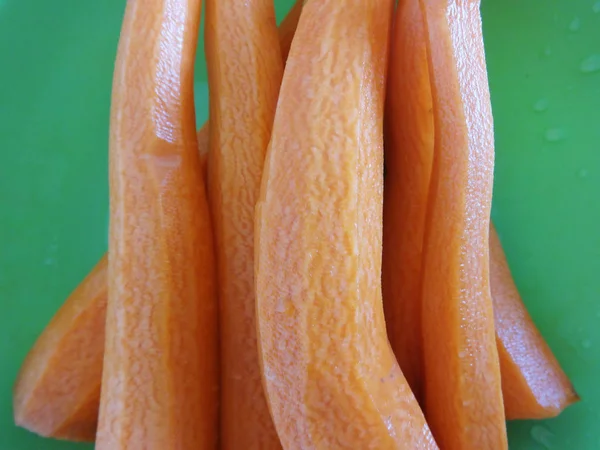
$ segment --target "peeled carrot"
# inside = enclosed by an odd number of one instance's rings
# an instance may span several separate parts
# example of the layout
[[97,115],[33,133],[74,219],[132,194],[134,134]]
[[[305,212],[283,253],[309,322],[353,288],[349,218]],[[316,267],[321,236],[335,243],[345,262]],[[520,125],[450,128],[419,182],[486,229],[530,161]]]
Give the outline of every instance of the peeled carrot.
[[489,279],[489,253],[488,242],[494,163],[493,127],[478,0],[420,0],[425,19],[435,127],[435,140],[430,197],[426,222],[424,256],[422,322],[423,326],[425,374],[425,413],[433,434],[442,449],[507,449],[507,441],[499,362],[494,333],[494,321]]
[[[15,386],[14,395],[14,413],[17,424],[44,436],[74,440],[93,441],[95,437],[100,395],[100,388],[105,335],[106,279],[107,255],[103,255],[96,267],[66,301],[40,336],[23,364]],[[283,56],[287,59],[287,54],[300,16],[302,0],[298,1],[279,26],[279,37]],[[208,150],[209,128],[207,123],[197,131],[198,149],[203,173],[206,173]],[[80,398],[89,398],[89,407],[81,409],[79,405]],[[95,377],[89,367],[96,367]],[[60,388],[69,385],[68,389]]]
[[201,6],[200,0],[130,0],[127,4],[117,56],[113,85],[110,142],[110,229],[105,351],[96,449],[214,449],[217,443],[218,367],[217,313],[211,224],[194,127],[193,68]]
[[422,401],[423,365],[422,351],[421,302],[423,245],[428,198],[434,147],[433,110],[428,70],[425,29],[418,0],[402,0],[396,10],[391,46],[386,103],[386,169],[383,224],[383,297],[389,339],[401,368],[417,399]]
[[490,265],[491,289],[494,302],[496,333],[502,377],[502,386],[507,419],[538,419],[554,417],[571,404],[580,399],[545,341],[533,323],[523,304],[510,272],[502,246],[493,224],[490,229]]
[[16,424],[44,436],[77,441],[93,441],[96,433],[104,344],[104,332],[106,308],[106,282],[107,260],[106,254],[70,296],[43,332],[23,363],[14,388],[14,415]]
[[[383,280],[384,304],[390,341],[402,369],[416,396],[420,399],[423,376],[421,321],[421,280],[422,247],[425,224],[425,214],[423,206],[427,204],[434,146],[433,110],[426,48],[424,23],[418,0],[400,1],[396,14],[389,71],[386,113],[386,171],[384,205],[384,223]],[[553,417],[578,398],[566,376],[529,316],[514,284],[500,243],[492,226],[490,230],[490,281],[495,318],[496,338],[500,364],[506,419],[532,419]]]
[[208,168],[209,198],[214,225],[218,268],[220,320],[221,370],[221,449],[273,449],[282,448],[272,422],[262,386],[257,346],[254,284],[254,210],[259,194],[265,155],[269,141],[283,72],[283,66],[272,0],[206,0],[206,28],[205,41],[210,94],[210,115],[211,119]]
[[383,180],[383,145],[382,132],[385,68],[393,1],[366,2],[361,0],[341,2],[313,0],[305,4],[285,72],[264,173],[260,201],[257,206],[256,265],[257,314],[264,385],[277,431],[285,449],[318,449],[351,448],[402,449],[437,448],[420,409],[401,372],[387,340],[381,300],[381,235]]

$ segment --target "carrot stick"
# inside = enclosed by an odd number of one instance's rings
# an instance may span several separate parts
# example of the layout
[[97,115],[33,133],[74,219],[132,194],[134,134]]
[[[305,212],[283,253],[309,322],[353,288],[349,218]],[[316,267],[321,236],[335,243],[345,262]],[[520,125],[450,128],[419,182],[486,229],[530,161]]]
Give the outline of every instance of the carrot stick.
[[418,0],[402,0],[397,7],[392,38],[386,104],[386,146],[385,150],[386,172],[384,195],[383,238],[383,298],[389,339],[401,368],[417,399],[422,402],[423,370],[421,312],[421,301],[423,244],[434,144],[433,110],[428,69],[425,29]]
[[106,309],[106,275],[108,258],[105,254],[94,268],[73,292],[48,325],[24,361],[14,388],[14,412],[16,424],[44,436],[77,441],[91,441],[95,438],[102,371],[102,357],[104,350],[104,333]]
[[387,340],[381,300],[381,235],[383,179],[383,145],[382,132],[385,68],[393,1],[366,2],[361,0],[338,2],[311,0],[304,7],[285,72],[264,173],[256,224],[256,282],[258,325],[263,378],[274,422],[285,449],[337,449],[341,448],[412,449],[436,447],[420,409],[399,368]]
[[490,229],[490,265],[491,291],[493,296],[496,328],[496,338],[499,352],[505,410],[507,419],[541,419],[554,417],[571,404],[579,400],[578,395],[550,349],[536,327],[523,304],[510,272],[502,246],[493,224]]
[[[397,8],[390,61],[386,110],[386,171],[384,205],[383,291],[387,325],[390,341],[404,373],[418,399],[422,398],[423,363],[422,359],[421,314],[422,250],[425,221],[424,207],[427,203],[434,147],[434,133],[433,112],[423,17],[417,0],[403,0]],[[490,281],[495,319],[496,339],[499,356],[506,419],[532,419],[553,417],[578,398],[566,376],[529,316],[514,284],[500,243],[492,226],[490,230]]]
[[494,163],[493,127],[478,0],[420,0],[426,26],[426,36],[431,80],[435,129],[435,142],[430,197],[426,222],[423,271],[423,322],[425,382],[425,413],[433,433],[442,449],[495,449],[508,448],[498,355],[495,342],[493,309],[489,281],[489,253],[488,242]]
[[272,0],[207,0],[205,42],[209,80],[211,125],[209,142],[208,181],[211,211],[215,226],[215,239],[217,251],[220,313],[221,375],[221,449],[277,449],[281,446],[270,416],[262,386],[257,346],[254,287],[254,209],[258,198],[265,155],[269,140],[283,71],[283,64],[279,43]]
[[[66,301],[40,336],[22,366],[14,390],[14,413],[17,424],[41,435],[71,440],[94,441],[100,396],[100,387],[105,334],[104,325],[106,302],[106,268],[108,259],[105,254],[95,268]],[[283,57],[285,49],[289,49],[300,15],[302,0],[298,1],[279,26],[279,36]],[[208,152],[209,127],[207,122],[197,133],[200,161],[205,174]],[[81,398],[89,398],[89,408],[80,406]],[[61,389],[56,386],[66,386],[68,382],[69,389]]]
[[105,351],[96,449],[215,449],[217,441],[218,367],[217,313],[212,233],[194,126],[193,71],[201,4],[199,0],[130,0],[127,4],[117,56],[112,95],[110,143],[110,229]]

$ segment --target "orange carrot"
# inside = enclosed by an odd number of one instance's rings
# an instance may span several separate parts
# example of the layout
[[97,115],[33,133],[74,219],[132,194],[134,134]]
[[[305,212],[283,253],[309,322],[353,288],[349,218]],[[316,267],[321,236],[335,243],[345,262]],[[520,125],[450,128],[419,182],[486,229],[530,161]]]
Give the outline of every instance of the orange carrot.
[[106,254],[70,296],[43,332],[25,359],[14,388],[14,414],[16,424],[44,436],[80,441],[93,441],[96,433],[104,344],[104,332],[106,308],[106,282],[107,260]]
[[393,1],[366,2],[361,0],[341,2],[313,0],[305,4],[284,76],[264,173],[260,201],[257,207],[256,264],[257,312],[263,380],[276,427],[285,449],[375,448],[380,449],[436,448],[419,406],[401,372],[387,341],[381,299],[381,236],[383,177],[383,143],[382,134],[384,87],[388,37]]
[[105,352],[96,449],[147,449],[186,448],[215,449],[217,440],[218,369],[217,316],[212,237],[208,207],[194,129],[193,68],[201,6],[199,0],[130,0],[127,4],[119,46],[113,84],[110,143],[110,230]]
[[[423,207],[427,202],[434,148],[433,136],[434,132],[433,113],[423,17],[417,0],[404,0],[397,8],[389,71],[386,116],[386,168],[387,172],[384,202],[384,266],[383,275],[384,301],[389,337],[401,367],[416,396],[420,398],[423,376],[421,325],[421,276],[422,246],[425,223]],[[496,338],[500,364],[506,419],[535,419],[555,416],[578,398],[551,351],[540,335],[522,303],[509,271],[501,245],[492,226],[490,230],[490,281],[495,318]]]
[[510,272],[502,246],[493,224],[490,229],[490,266],[491,288],[494,304],[497,343],[499,352],[505,410],[507,419],[540,419],[554,417],[571,404],[580,400],[568,378],[562,370],[554,355],[535,326],[523,304]]
[[[107,258],[105,254],[96,267],[67,300],[36,342],[21,369],[14,391],[14,413],[17,424],[42,435],[74,440],[94,441],[96,433],[97,414],[99,406],[102,363],[104,351],[104,322],[106,303],[106,274]],[[287,60],[287,54],[300,16],[302,0],[298,1],[279,26],[279,37],[283,55]],[[207,123],[197,131],[198,148],[202,170],[205,174],[208,151],[209,127]],[[89,407],[81,408],[78,401],[89,396]],[[97,375],[93,376],[87,367],[97,367]],[[57,390],[57,386],[68,385],[69,389]]]
[[210,130],[208,172],[209,199],[214,222],[218,269],[220,316],[221,374],[221,449],[276,449],[282,447],[272,422],[262,387],[258,357],[256,327],[254,285],[254,209],[258,198],[265,155],[270,136],[283,69],[272,0],[206,0],[206,29],[205,42],[209,80],[211,125]]
[[392,39],[386,105],[386,169],[383,226],[383,296],[389,339],[401,368],[417,399],[422,400],[423,367],[421,314],[422,254],[434,142],[432,101],[428,70],[425,29],[418,0],[401,0],[396,11]]
[[425,382],[425,413],[433,433],[442,449],[507,449],[506,429],[501,387],[500,369],[494,334],[493,312],[489,281],[489,256],[488,241],[494,162],[493,127],[478,0],[420,0],[425,19],[435,127],[435,144],[424,248],[423,297],[423,323]]

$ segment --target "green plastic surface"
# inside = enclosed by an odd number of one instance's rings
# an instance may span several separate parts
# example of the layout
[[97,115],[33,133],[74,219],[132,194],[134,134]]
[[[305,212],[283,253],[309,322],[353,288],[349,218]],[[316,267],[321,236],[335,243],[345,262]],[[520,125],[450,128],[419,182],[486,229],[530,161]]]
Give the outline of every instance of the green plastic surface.
[[[600,191],[600,0],[484,0],[483,18],[496,129],[497,156],[494,215],[517,282],[529,310],[584,400],[555,420],[509,424],[510,449],[600,449],[600,369],[600,208],[596,196]],[[0,450],[16,450],[92,448],[85,445],[44,440],[13,425],[11,389],[19,367],[30,346],[61,303],[107,248],[107,143],[111,77],[125,0],[84,1],[0,0],[0,307]],[[204,57],[200,51],[196,75],[199,124],[207,118],[207,93]],[[292,1],[276,1],[280,18]]]

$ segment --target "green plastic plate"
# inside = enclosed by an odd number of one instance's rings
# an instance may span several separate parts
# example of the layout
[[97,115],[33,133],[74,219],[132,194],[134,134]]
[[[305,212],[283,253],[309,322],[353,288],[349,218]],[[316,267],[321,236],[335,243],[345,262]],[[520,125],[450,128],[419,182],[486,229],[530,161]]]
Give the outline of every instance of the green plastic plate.
[[[600,192],[600,0],[484,0],[483,18],[496,129],[497,156],[494,215],[522,296],[535,320],[583,399],[555,420],[509,424],[510,449],[600,449],[600,247],[600,203],[597,196]],[[0,450],[81,449],[92,446],[44,440],[13,425],[11,390],[17,371],[26,353],[54,312],[106,249],[108,219],[107,188],[107,136],[112,69],[125,0],[86,1],[0,0],[0,308]],[[207,118],[206,72],[201,44],[196,73],[198,124]],[[276,1],[279,18],[292,1]]]

